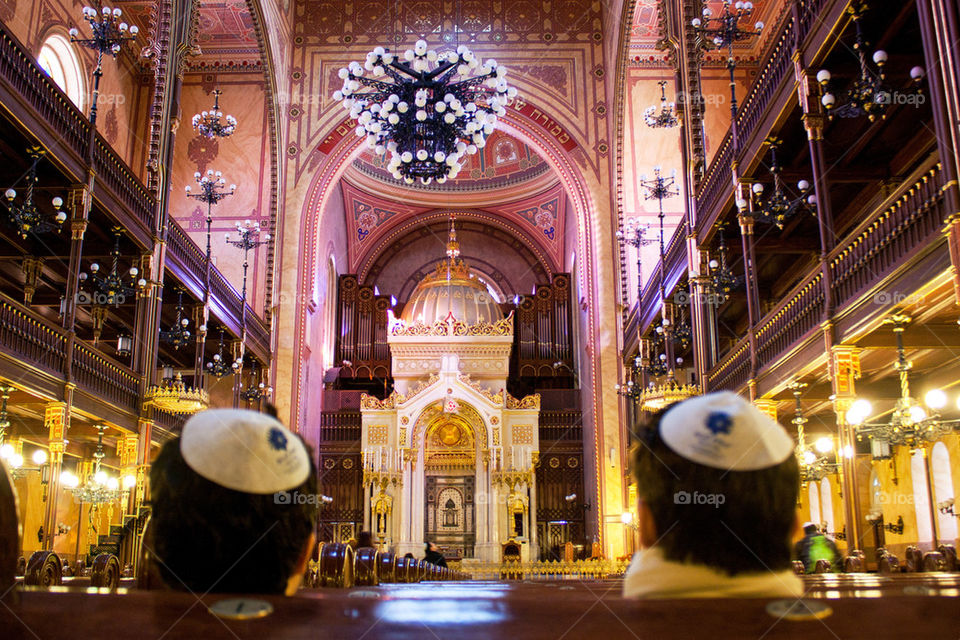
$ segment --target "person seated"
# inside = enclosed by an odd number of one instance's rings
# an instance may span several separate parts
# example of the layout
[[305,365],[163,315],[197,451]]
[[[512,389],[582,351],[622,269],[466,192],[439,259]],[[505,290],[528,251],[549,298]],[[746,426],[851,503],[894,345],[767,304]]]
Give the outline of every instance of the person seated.
[[729,392],[716,392],[679,402],[654,415],[639,441],[634,460],[638,494],[638,526],[643,550],[636,554],[624,579],[624,596],[642,598],[754,597],[789,597],[803,594],[803,584],[791,569],[791,538],[797,526],[795,509],[799,488],[799,473],[792,439],[782,427],[739,395]]
[[247,410],[215,409],[196,414],[185,423],[180,436],[164,444],[150,470],[152,514],[150,525],[154,547],[147,549],[164,583],[170,588],[195,592],[279,594],[291,595],[298,589],[315,542],[314,528],[317,516],[317,475],[311,456],[300,437],[266,414]]
[[803,563],[805,572],[810,575],[815,572],[817,562],[822,559],[828,561],[833,572],[839,572],[841,568],[841,555],[834,541],[820,531],[815,523],[808,522],[803,525],[804,537],[798,541],[795,547],[795,556]]
[[448,567],[444,556],[437,545],[432,542],[427,542],[425,546],[425,556],[424,560],[429,563],[442,567]]
[[376,545],[374,541],[372,533],[369,531],[361,531],[358,536],[357,547],[360,548],[375,547]]

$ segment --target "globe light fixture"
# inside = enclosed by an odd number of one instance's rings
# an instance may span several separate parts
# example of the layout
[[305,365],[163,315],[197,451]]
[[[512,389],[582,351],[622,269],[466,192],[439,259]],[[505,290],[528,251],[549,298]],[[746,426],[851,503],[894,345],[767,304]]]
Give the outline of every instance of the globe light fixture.
[[103,73],[102,66],[102,60],[105,53],[115,58],[121,51],[125,43],[135,40],[138,33],[138,27],[134,25],[129,25],[121,20],[122,12],[120,8],[112,8],[105,6],[99,11],[89,6],[84,6],[82,12],[84,19],[88,22],[91,32],[91,38],[79,38],[80,34],[78,28],[71,28],[68,33],[72,42],[91,49],[96,52],[96,65],[93,73],[94,79],[94,87],[91,108],[89,117],[91,124],[96,124],[100,79]]
[[411,185],[416,179],[427,185],[434,180],[441,183],[457,177],[466,155],[474,154],[485,145],[499,118],[506,114],[506,106],[518,92],[506,82],[506,68],[492,59],[484,60],[461,44],[455,51],[440,52],[430,49],[424,40],[418,40],[414,48],[397,55],[379,46],[367,54],[363,65],[355,61],[338,71],[344,85],[332,95],[358,123],[354,132],[378,155],[389,155],[388,169],[394,178]]
[[53,208],[52,214],[43,212],[38,209],[33,200],[35,186],[37,182],[37,166],[46,153],[41,147],[31,147],[27,152],[32,161],[26,176],[27,183],[25,196],[22,203],[16,204],[18,193],[14,188],[10,188],[5,191],[2,202],[6,210],[10,222],[19,236],[24,239],[31,235],[38,235],[51,232],[58,232],[67,218],[67,214],[62,210],[63,199],[55,196],[51,201]]
[[766,140],[770,147],[771,158],[770,173],[773,178],[773,191],[764,199],[764,184],[754,183],[749,191],[749,201],[740,200],[737,205],[743,214],[748,216],[759,222],[775,225],[778,229],[782,229],[785,223],[801,211],[806,210],[813,214],[816,206],[816,197],[812,192],[813,187],[808,180],[800,180],[797,184],[798,195],[794,196],[783,183],[781,176],[782,169],[777,158],[777,151],[782,141],[772,136]]
[[675,102],[668,103],[665,93],[665,88],[668,81],[658,81],[660,87],[661,95],[659,110],[657,105],[652,105],[644,111],[644,120],[647,125],[652,128],[671,128],[676,126],[680,123],[676,113]]
[[220,108],[219,99],[222,94],[221,90],[217,89],[212,92],[215,99],[213,108],[209,111],[203,111],[193,116],[192,121],[193,126],[199,135],[212,139],[229,137],[236,131],[237,121],[232,115],[224,115]]

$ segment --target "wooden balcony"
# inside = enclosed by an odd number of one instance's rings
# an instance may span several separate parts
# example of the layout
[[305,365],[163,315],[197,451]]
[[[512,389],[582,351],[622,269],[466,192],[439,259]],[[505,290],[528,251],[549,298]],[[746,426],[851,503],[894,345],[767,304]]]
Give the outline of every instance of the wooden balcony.
[[[87,118],[66,96],[38,65],[27,49],[0,22],[0,107],[6,111],[10,120],[17,123],[48,150],[50,158],[72,183],[86,183],[88,171],[86,160],[91,142],[91,126]],[[142,247],[153,247],[155,235],[157,204],[146,187],[98,132],[93,138],[94,204],[123,226]],[[201,291],[205,280],[205,256],[179,225],[171,219],[168,249],[170,271],[196,294]],[[241,331],[242,304],[239,292],[214,268],[211,279],[212,310],[237,336]],[[246,321],[249,348],[262,359],[268,359],[270,351],[269,329],[263,319],[247,304]]]
[[823,42],[842,16],[846,2],[835,0],[798,0],[795,12],[786,12],[775,28],[776,36],[772,38],[756,80],[738,108],[736,118],[740,150],[738,156],[734,158],[731,132],[727,131],[701,181],[696,194],[696,233],[700,245],[705,241],[719,218],[733,203],[732,163],[735,159],[741,167],[749,167],[762,151],[764,141],[781,114],[797,100],[794,56],[799,44],[802,49],[808,42]]
[[[140,377],[128,367],[106,356],[85,342],[77,340],[71,341],[66,331],[5,295],[0,294],[0,358],[4,375],[16,380],[17,385],[43,396],[55,399],[62,398],[65,380],[69,377],[77,386],[76,406],[127,428],[135,429],[138,408]],[[67,358],[68,351],[72,351],[72,358]]]
[[[921,278],[949,267],[950,262],[941,226],[948,213],[944,208],[943,173],[935,157],[930,157],[890,195],[864,217],[862,222],[842,239],[828,257],[834,306],[833,318],[837,321],[838,339],[843,339],[844,333],[864,324],[864,319],[887,315],[899,302],[896,296],[877,295],[899,280],[898,289],[909,292],[923,283],[910,281],[911,274]],[[758,379],[762,381],[776,369],[780,378],[809,364],[809,357],[794,357],[804,349],[811,355],[823,355],[821,324],[825,321],[822,273],[818,265],[805,276],[756,327]],[[744,337],[708,372],[709,389],[743,390],[750,378],[750,357],[748,340]],[[932,257],[934,263],[923,269],[916,269],[918,262]]]

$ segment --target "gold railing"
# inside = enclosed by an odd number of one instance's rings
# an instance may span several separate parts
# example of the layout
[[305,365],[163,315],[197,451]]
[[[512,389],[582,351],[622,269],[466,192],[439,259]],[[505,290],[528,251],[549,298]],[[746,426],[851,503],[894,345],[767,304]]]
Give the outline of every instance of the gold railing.
[[497,563],[464,564],[463,571],[471,575],[473,580],[554,580],[577,579],[602,579],[624,576],[630,560],[589,559],[591,560],[561,561],[541,561],[526,563],[513,562]]

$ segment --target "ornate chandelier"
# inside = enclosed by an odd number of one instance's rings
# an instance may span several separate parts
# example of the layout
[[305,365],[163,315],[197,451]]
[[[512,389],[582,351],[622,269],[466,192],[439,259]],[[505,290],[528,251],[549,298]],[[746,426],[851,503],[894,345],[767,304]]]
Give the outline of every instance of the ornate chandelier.
[[958,419],[942,420],[938,411],[946,405],[947,399],[943,391],[934,389],[927,393],[922,404],[910,396],[908,372],[912,366],[906,358],[902,335],[912,318],[902,314],[896,314],[886,320],[893,328],[897,344],[897,361],[894,366],[899,376],[901,395],[897,400],[888,423],[875,423],[866,421],[873,410],[870,402],[862,398],[854,401],[846,414],[847,422],[856,427],[857,440],[861,440],[865,437],[870,438],[872,456],[877,459],[890,458],[892,446],[903,445],[914,448],[926,442],[934,442],[953,431],[960,423]]
[[89,280],[93,289],[93,294],[82,291],[88,298],[87,302],[100,306],[119,306],[134,298],[137,292],[143,290],[147,284],[146,279],[137,278],[139,271],[136,266],[131,266],[127,273],[128,281],[119,273],[120,245],[120,239],[122,235],[122,228],[117,227],[113,229],[115,241],[111,254],[111,270],[107,275],[102,274],[100,265],[95,262],[89,266],[90,274],[82,271],[79,275],[79,280],[83,285]]
[[629,218],[626,223],[623,230],[616,231],[616,237],[622,246],[633,246],[637,251],[637,271],[638,277],[637,288],[638,302],[642,295],[643,282],[642,277],[642,255],[641,251],[642,247],[652,244],[656,241],[645,237],[645,235],[649,230],[649,224],[641,225],[633,218]]
[[418,40],[414,48],[399,56],[379,47],[368,53],[364,64],[353,62],[338,72],[344,86],[333,95],[358,123],[355,131],[377,155],[391,154],[387,167],[395,178],[410,184],[418,179],[425,185],[435,179],[441,183],[456,177],[462,166],[462,158],[483,148],[499,117],[505,116],[508,101],[517,95],[516,89],[507,85],[505,68],[492,59],[484,61],[462,44],[455,52],[438,52],[428,49],[425,40]]
[[652,412],[658,411],[670,405],[700,394],[696,386],[689,384],[680,384],[671,375],[659,384],[652,382],[639,394],[639,401],[641,410]]
[[144,404],[172,414],[193,414],[206,409],[209,405],[209,395],[203,389],[187,387],[179,373],[174,374],[172,367],[164,366],[163,380],[160,384],[149,387],[144,396]]
[[679,121],[676,114],[675,103],[667,103],[665,92],[667,81],[658,81],[661,91],[661,95],[659,112],[656,105],[652,105],[644,111],[644,119],[647,125],[652,128],[670,128],[678,125]]
[[240,392],[240,396],[249,403],[254,403],[259,401],[263,398],[268,398],[273,392],[273,388],[262,381],[257,382],[260,377],[260,372],[255,360],[251,366],[250,386],[244,389]]
[[222,94],[222,90],[218,89],[213,91],[215,101],[212,110],[208,111],[203,111],[193,116],[192,123],[195,130],[201,135],[211,139],[216,138],[224,138],[231,135],[236,131],[237,121],[232,115],[224,115],[219,106],[219,98]]
[[[853,118],[866,115],[871,122],[878,116],[885,118],[886,112],[894,97],[894,93],[885,83],[884,66],[888,59],[887,52],[879,49],[873,52],[872,59],[877,71],[872,71],[867,60],[866,49],[869,44],[865,39],[859,22],[867,8],[866,2],[854,2],[848,9],[856,32],[854,48],[859,59],[860,74],[847,91],[841,106],[836,106],[837,97],[827,89],[833,74],[823,68],[817,73],[816,80],[825,89],[820,101],[826,109],[828,117]],[[925,74],[925,70],[918,65],[909,70],[913,83],[913,89],[908,93],[913,94],[919,93],[919,85]]]
[[772,224],[782,230],[785,222],[804,209],[813,213],[816,206],[816,196],[812,194],[811,184],[806,180],[801,180],[796,184],[800,194],[795,197],[788,193],[783,184],[780,176],[782,169],[778,162],[776,153],[782,141],[773,136],[766,140],[770,147],[771,157],[770,173],[773,177],[774,191],[765,201],[761,199],[764,191],[764,184],[754,183],[750,191],[749,200],[739,199],[736,204],[741,212],[759,222]]
[[833,449],[833,440],[827,437],[820,438],[811,446],[806,443],[805,428],[807,421],[803,414],[800,396],[807,383],[795,382],[789,386],[795,398],[795,415],[791,422],[797,427],[797,443],[795,452],[799,465],[801,482],[820,481],[823,477],[838,472],[839,464],[835,461],[831,461],[827,456]]
[[726,223],[721,223],[718,227],[719,240],[718,249],[719,260],[714,258],[708,262],[709,272],[709,284],[711,291],[711,302],[718,307],[725,303],[729,298],[731,292],[742,284],[743,277],[735,275],[727,262],[727,251],[723,231]]
[[138,27],[134,25],[128,26],[121,18],[122,12],[120,8],[111,8],[107,6],[103,6],[100,12],[89,6],[84,6],[82,10],[83,17],[89,24],[91,31],[91,38],[80,38],[78,28],[71,28],[68,33],[72,42],[86,47],[96,52],[96,65],[93,73],[94,79],[94,85],[91,108],[89,117],[91,124],[96,124],[100,79],[103,73],[102,68],[102,60],[105,52],[115,58],[121,51],[125,43],[135,40],[138,33]]
[[206,363],[206,367],[207,373],[219,379],[231,373],[234,373],[239,367],[239,363],[235,362],[230,365],[227,364],[224,358],[224,330],[221,328],[220,332],[218,350],[212,357],[212,360]]
[[93,471],[84,484],[80,485],[77,476],[66,470],[61,475],[61,482],[72,495],[77,502],[91,504],[95,506],[116,502],[124,497],[129,490],[136,484],[136,476],[128,475],[123,480],[123,488],[121,488],[119,479],[108,475],[101,467],[101,462],[105,455],[103,451],[103,435],[107,427],[101,424],[96,427],[98,431],[98,441],[96,450],[93,455],[94,461]]
[[28,169],[26,193],[23,203],[18,205],[14,203],[18,192],[12,188],[6,190],[4,205],[7,210],[10,221],[20,236],[25,239],[31,234],[37,235],[50,232],[58,232],[67,218],[67,214],[62,210],[63,200],[59,197],[55,197],[51,200],[55,211],[52,217],[40,212],[33,202],[34,187],[37,181],[36,169],[39,162],[45,155],[46,151],[39,147],[33,147],[27,150],[29,156],[33,161]]
[[169,344],[176,350],[188,344],[192,334],[187,328],[190,320],[183,315],[184,310],[182,302],[183,290],[178,288],[178,303],[176,309],[176,320],[172,329],[160,331],[160,340]]

